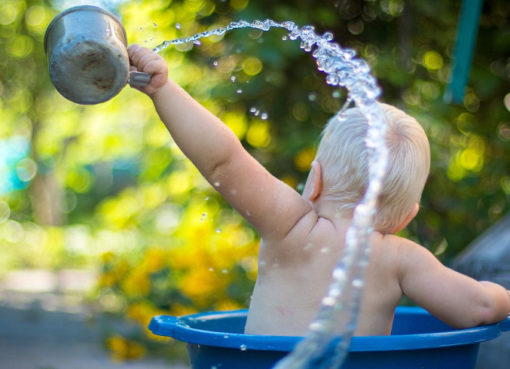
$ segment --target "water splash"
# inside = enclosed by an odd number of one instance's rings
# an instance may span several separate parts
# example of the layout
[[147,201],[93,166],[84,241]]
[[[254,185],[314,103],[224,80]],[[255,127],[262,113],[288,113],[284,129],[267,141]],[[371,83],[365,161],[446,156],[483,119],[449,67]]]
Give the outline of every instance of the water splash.
[[[346,234],[345,250],[342,258],[333,271],[332,281],[306,336],[296,347],[293,352],[276,364],[275,369],[326,368],[338,368],[346,357],[348,348],[356,326],[363,285],[363,274],[369,259],[370,249],[369,237],[371,233],[377,198],[380,192],[388,160],[388,154],[384,139],[386,128],[384,116],[377,102],[380,91],[367,63],[363,59],[357,58],[354,50],[343,48],[333,41],[333,35],[330,31],[318,36],[313,26],[298,27],[294,22],[289,21],[280,23],[270,20],[248,22],[243,20],[232,22],[224,27],[196,34],[190,37],[166,41],[156,46],[153,50],[159,52],[171,45],[195,42],[202,38],[215,35],[220,36],[231,30],[243,28],[253,28],[267,31],[272,28],[282,28],[288,30],[288,35],[282,37],[282,40],[300,40],[301,49],[312,54],[316,62],[318,70],[326,73],[326,83],[332,86],[339,86],[348,90],[348,97],[344,105],[336,115],[341,121],[343,111],[354,101],[369,122],[366,140],[366,144],[369,151],[369,181],[365,195],[355,209],[352,222]],[[338,331],[342,332],[341,337],[336,341],[331,353],[331,345]]]

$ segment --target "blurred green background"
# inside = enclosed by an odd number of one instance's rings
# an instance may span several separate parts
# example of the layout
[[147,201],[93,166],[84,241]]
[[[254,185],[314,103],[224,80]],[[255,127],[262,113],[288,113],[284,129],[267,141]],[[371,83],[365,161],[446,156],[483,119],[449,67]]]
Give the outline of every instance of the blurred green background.
[[[214,191],[176,147],[156,115],[149,99],[128,87],[108,103],[84,107],[70,102],[58,94],[50,82],[43,47],[44,32],[50,21],[61,9],[86,2],[27,0],[1,0],[0,13],[0,278],[12,269],[49,269],[82,268],[98,270],[97,286],[90,296],[105,311],[124,315],[145,329],[151,316],[159,313],[182,314],[199,310],[246,308],[256,274],[257,235]],[[382,100],[404,108],[423,124],[432,146],[432,169],[418,216],[403,234],[432,249],[445,264],[508,211],[510,201],[510,9],[506,0],[485,0],[470,78],[463,105],[448,105],[442,99],[450,75],[460,2],[384,0],[323,1],[303,0],[272,1],[266,0],[143,0],[137,1],[110,1],[126,29],[129,40],[151,48],[163,41],[226,25],[231,20],[270,19],[315,25],[317,32],[331,31],[340,45],[351,48],[368,61],[383,90]],[[343,104],[346,92],[326,85],[311,56],[302,52],[297,41],[283,40],[284,31],[237,30],[222,37],[205,38],[200,46],[184,45],[161,52],[168,62],[170,76],[233,129],[248,150],[273,173],[298,189],[303,185],[323,125]],[[144,349],[127,349],[122,337],[113,337],[108,345],[121,356],[138,356]]]

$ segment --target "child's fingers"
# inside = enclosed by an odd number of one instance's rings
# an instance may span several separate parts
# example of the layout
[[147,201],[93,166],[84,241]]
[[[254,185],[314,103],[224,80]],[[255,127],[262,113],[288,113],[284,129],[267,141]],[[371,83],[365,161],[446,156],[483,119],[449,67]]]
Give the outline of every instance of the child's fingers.
[[135,66],[138,71],[149,73],[163,72],[167,67],[160,56],[149,49],[140,47],[137,45],[132,45],[128,50],[128,54],[130,58],[132,65]]
[[163,66],[159,60],[151,60],[144,66],[143,71],[147,73],[153,74],[158,73],[163,73],[167,72],[167,68],[165,63]]
[[140,57],[140,51],[141,47],[139,45],[135,44],[128,46],[128,54],[131,64],[136,65]]
[[154,92],[162,86],[163,86],[168,77],[168,68],[165,62],[161,56],[149,49],[133,44],[128,49],[128,55],[133,68],[140,72],[148,73],[152,75],[149,85],[141,88],[138,86],[131,86],[143,92],[150,94]]
[[140,68],[140,64],[141,60],[145,55],[149,55],[153,54],[153,52],[147,48],[143,48],[139,45],[133,44],[128,49],[128,55],[130,60],[132,64]]
[[137,66],[141,71],[148,72],[145,68],[146,68],[147,64],[151,63],[152,62],[157,61],[159,60],[159,56],[153,53],[147,53],[143,55],[142,55],[139,60]]

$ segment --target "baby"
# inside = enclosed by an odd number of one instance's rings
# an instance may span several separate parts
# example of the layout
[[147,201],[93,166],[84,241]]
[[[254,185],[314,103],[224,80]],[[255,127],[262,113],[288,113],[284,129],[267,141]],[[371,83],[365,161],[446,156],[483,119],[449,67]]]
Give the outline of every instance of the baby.
[[[160,117],[178,146],[222,196],[253,225],[261,237],[258,274],[248,315],[245,331],[250,334],[285,335],[304,336],[330,283],[333,269],[342,256],[346,231],[350,223],[354,208],[363,195],[367,180],[367,153],[364,142],[368,122],[357,108],[350,109],[339,117],[334,117],[326,127],[302,195],[273,176],[247,152],[229,128],[169,79],[167,65],[162,57],[148,49],[133,44],[128,50],[131,63],[136,69],[153,75],[149,85],[140,89],[151,98]],[[418,212],[421,194],[429,172],[430,155],[427,137],[417,121],[395,107],[381,104],[389,125],[386,137],[390,155],[388,172],[379,200],[373,233],[371,237],[372,251],[365,275],[365,283],[356,335],[390,335],[395,308],[404,295],[452,327],[461,328],[493,323],[505,318],[510,310],[510,296],[504,288],[491,282],[479,282],[445,267],[425,248],[411,241],[394,235],[411,221]]]

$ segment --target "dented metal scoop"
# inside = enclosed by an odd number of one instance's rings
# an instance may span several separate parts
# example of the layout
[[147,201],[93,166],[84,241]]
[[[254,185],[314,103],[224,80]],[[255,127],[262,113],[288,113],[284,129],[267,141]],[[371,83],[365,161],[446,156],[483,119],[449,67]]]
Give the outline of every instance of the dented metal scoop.
[[56,16],[47,28],[44,41],[45,52],[48,58],[50,77],[57,90],[66,98],[76,103],[83,104],[95,104],[107,101],[118,93],[128,82],[132,85],[139,87],[147,85],[151,78],[150,74],[138,72],[129,72],[129,60],[127,52],[127,40],[125,30],[116,16],[105,10],[96,6],[84,5],[68,9]]

